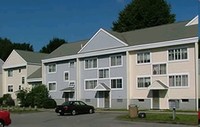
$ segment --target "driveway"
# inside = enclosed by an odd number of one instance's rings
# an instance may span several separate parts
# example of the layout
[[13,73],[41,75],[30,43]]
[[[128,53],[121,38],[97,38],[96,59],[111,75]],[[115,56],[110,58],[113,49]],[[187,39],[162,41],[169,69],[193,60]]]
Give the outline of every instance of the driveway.
[[123,112],[119,113],[121,112],[114,113],[114,112],[105,113],[107,112],[100,112],[92,114],[87,114],[72,116],[70,115],[60,116],[57,114],[51,111],[49,112],[27,113],[23,114],[11,114],[12,124],[8,127],[195,127],[193,126],[176,125],[170,124],[166,124],[148,123],[130,122],[117,120],[115,119],[117,115],[118,116],[124,114]]

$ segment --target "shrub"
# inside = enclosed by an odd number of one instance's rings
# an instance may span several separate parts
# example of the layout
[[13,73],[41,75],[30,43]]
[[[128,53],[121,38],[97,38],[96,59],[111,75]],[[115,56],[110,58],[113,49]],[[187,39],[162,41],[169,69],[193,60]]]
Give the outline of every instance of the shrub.
[[44,108],[51,109],[51,108],[55,108],[56,106],[57,105],[55,100],[53,99],[48,99],[46,100],[45,100],[43,104]]
[[3,105],[8,106],[15,106],[15,103],[10,94],[4,94],[3,97]]

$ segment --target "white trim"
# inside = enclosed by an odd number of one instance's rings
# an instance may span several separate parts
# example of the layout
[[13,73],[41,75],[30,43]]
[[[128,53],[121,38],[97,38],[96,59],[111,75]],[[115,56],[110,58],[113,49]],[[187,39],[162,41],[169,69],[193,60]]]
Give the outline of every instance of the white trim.
[[[111,78],[110,79],[110,89],[115,91],[116,90],[123,90],[124,87],[123,86],[124,86],[123,81],[123,77],[113,77]],[[112,88],[111,84],[111,80],[118,80],[116,79],[121,79],[122,80],[122,88]]]
[[[47,72],[48,74],[52,74],[57,73],[57,64],[55,63],[50,63],[52,64],[48,64],[47,67]],[[49,72],[49,66],[51,65],[55,65],[55,71],[53,72]]]
[[[70,72],[68,71],[64,71],[63,74],[63,81],[65,82],[69,82],[70,80]],[[68,80],[65,80],[65,73],[68,73]]]
[[138,90],[148,90],[148,87],[140,87],[142,88],[138,87],[138,78],[148,78],[149,76],[150,80],[150,85],[152,85],[152,75],[137,75],[136,77],[136,81],[135,79],[136,83],[135,88]]
[[[170,89],[179,89],[190,88],[190,76],[189,72],[187,73],[171,73],[167,75],[167,85],[169,88]],[[177,76],[178,75],[182,76],[183,75],[187,75],[188,77],[188,86],[170,86],[169,83],[169,76]],[[181,85],[182,85],[182,84],[181,83]]]
[[188,26],[195,25],[196,23],[194,24],[192,24],[196,21],[194,20],[197,20],[197,23],[198,25],[198,15],[189,22],[184,26]]
[[[110,55],[109,58],[109,66],[110,68],[121,67],[123,66],[123,60],[124,58],[122,54],[117,54],[113,55]],[[117,65],[113,66],[111,64],[111,57],[118,57],[116,56],[121,56],[121,65]]]
[[14,65],[4,66],[3,64],[2,68],[5,70],[6,69],[10,69],[13,68],[11,69],[15,68],[26,67],[28,65],[26,64],[16,64],[18,65]]
[[84,48],[97,36],[100,32],[104,32],[105,33],[114,39],[121,43],[125,46],[129,46],[128,45],[114,36],[103,29],[101,27],[90,40],[82,47],[80,51],[77,52],[80,53],[81,53]]
[[[167,61],[168,63],[179,62],[189,61],[190,60],[189,55],[190,57],[190,47],[186,46],[181,46],[177,47],[169,48],[167,50]],[[183,49],[186,48],[187,50],[187,59],[173,60],[169,60],[169,50]]]
[[32,79],[27,79],[27,83],[38,82],[42,82],[42,78],[30,78]]
[[96,91],[94,87],[94,89],[86,89],[86,86],[85,88],[86,84],[86,81],[97,81],[97,86],[98,84],[98,79],[96,78],[92,79],[84,79],[84,91]]
[[[154,62],[156,63],[152,63],[151,68],[151,75],[154,77],[167,76],[168,72],[168,63],[166,62]],[[161,65],[162,64],[166,64],[166,74],[155,74],[154,76],[153,71],[153,65]]]
[[[136,62],[135,60],[136,63],[136,67],[138,65],[148,65],[152,63],[152,52],[150,51],[140,51],[135,53],[136,58]],[[145,53],[149,53],[150,57],[150,62],[144,63],[138,63],[138,54],[142,54],[140,53],[144,54]]]
[[[57,92],[57,82],[55,81],[50,81],[49,80],[48,85],[47,87],[49,92]],[[55,90],[49,90],[49,84],[51,83],[55,83]]]
[[[98,57],[93,57],[89,58],[85,58],[83,61],[84,61],[84,70],[89,70],[98,69]],[[85,61],[88,60],[93,60],[96,59],[97,61],[97,67],[93,68],[85,68]]]
[[176,40],[172,40],[168,41],[158,42],[147,44],[138,45],[134,46],[122,47],[111,49],[102,50],[98,51],[90,52],[86,53],[82,53],[68,56],[59,57],[47,59],[43,59],[42,62],[43,64],[46,63],[58,61],[62,61],[64,60],[80,58],[96,56],[101,55],[111,54],[124,52],[129,51],[141,50],[148,49],[163,47],[172,46],[177,45],[190,44],[198,42],[198,37],[190,37],[192,38],[187,38]]
[[[12,84],[8,84],[7,87],[7,91],[5,92],[10,93],[14,93],[14,85]],[[8,86],[12,86],[13,91],[11,92],[8,91]]]
[[[111,79],[110,78],[110,68],[108,67],[101,67],[103,68],[98,68],[97,72],[97,76],[99,80]],[[99,70],[105,70],[108,69],[108,77],[104,78],[99,78]]]

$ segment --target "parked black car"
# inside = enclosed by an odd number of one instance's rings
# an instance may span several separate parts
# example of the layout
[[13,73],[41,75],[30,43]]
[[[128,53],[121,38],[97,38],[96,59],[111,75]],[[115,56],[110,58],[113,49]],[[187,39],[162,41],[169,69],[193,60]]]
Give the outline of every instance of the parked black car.
[[58,105],[55,110],[55,112],[61,114],[59,115],[64,115],[66,113],[71,113],[73,115],[85,113],[89,113],[91,114],[95,112],[95,110],[93,106],[88,105],[85,103],[81,101],[66,101],[68,102],[64,102],[62,105]]

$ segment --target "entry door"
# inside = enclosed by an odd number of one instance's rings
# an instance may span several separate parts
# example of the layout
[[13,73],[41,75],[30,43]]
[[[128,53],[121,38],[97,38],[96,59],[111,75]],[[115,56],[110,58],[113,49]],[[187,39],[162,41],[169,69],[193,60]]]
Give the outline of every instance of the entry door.
[[160,102],[159,101],[159,90],[153,90],[153,109],[159,109]]
[[73,98],[74,94],[73,92],[65,92],[65,101],[69,101]]
[[105,92],[104,93],[104,106],[105,108],[109,108],[110,106],[109,107],[110,103],[110,99],[109,92],[107,91]]

